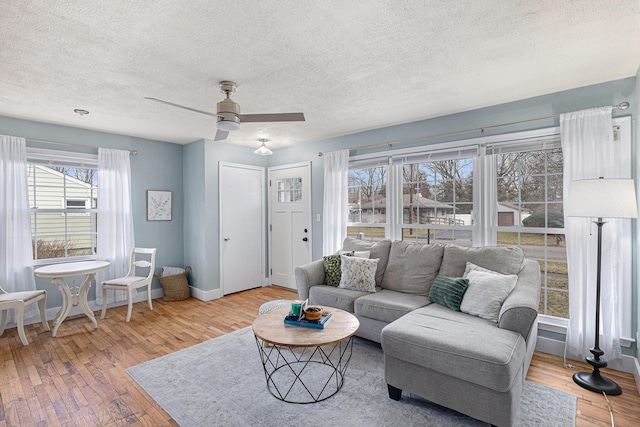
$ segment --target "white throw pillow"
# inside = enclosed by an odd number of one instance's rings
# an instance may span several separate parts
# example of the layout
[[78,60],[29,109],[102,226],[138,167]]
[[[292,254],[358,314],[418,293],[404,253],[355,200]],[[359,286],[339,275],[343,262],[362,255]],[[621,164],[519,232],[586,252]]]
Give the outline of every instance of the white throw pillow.
[[465,293],[460,306],[460,311],[492,321],[497,322],[501,307],[504,301],[514,288],[518,278],[518,275],[505,275],[493,272],[476,270],[472,270],[464,275],[469,280],[469,285]]
[[361,291],[368,292],[375,292],[376,283],[375,278],[379,259],[372,259],[341,255],[341,276],[339,288]]
[[501,275],[503,274],[492,270],[490,270],[485,268],[477,265],[467,261],[465,271],[462,278],[466,278],[469,272],[474,271],[480,271],[495,274]]
[[348,251],[343,250],[339,251],[340,256],[341,255],[351,254],[351,256],[362,258],[370,258],[370,251]]

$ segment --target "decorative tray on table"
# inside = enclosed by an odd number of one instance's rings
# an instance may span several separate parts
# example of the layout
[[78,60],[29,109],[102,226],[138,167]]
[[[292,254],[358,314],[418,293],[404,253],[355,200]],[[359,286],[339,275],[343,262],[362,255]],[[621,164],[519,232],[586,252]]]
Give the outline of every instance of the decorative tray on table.
[[287,324],[319,329],[324,329],[325,327],[330,321],[333,313],[325,311],[322,307],[314,306],[307,306],[306,301],[303,302],[298,315],[294,314],[291,311],[284,319],[284,323]]

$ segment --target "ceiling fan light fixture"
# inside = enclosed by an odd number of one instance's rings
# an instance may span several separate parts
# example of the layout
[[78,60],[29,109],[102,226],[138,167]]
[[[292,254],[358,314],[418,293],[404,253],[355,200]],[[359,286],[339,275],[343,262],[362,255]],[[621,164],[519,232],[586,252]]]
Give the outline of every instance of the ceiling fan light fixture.
[[269,139],[260,139],[258,140],[262,143],[260,147],[254,151],[254,154],[263,156],[272,155],[273,153],[267,146],[266,148],[266,143]]
[[217,129],[224,131],[230,132],[231,131],[235,131],[239,130],[240,126],[239,122],[228,120],[220,120],[216,123]]

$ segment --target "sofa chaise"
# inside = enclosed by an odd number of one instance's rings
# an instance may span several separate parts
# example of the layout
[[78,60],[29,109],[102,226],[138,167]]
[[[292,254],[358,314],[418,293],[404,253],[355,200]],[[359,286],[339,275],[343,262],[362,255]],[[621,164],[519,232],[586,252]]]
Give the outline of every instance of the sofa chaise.
[[[386,240],[369,242],[347,237],[344,242],[341,253],[295,268],[295,274],[299,299],[309,299],[310,304],[340,308],[354,314],[361,323],[357,336],[380,343],[384,353],[385,375],[390,398],[399,400],[405,391],[485,422],[500,426],[512,426],[518,411],[523,383],[534,351],[537,335],[537,313],[540,295],[540,266],[535,260],[524,259],[524,252],[519,247],[465,247],[453,244],[425,244]],[[358,271],[369,269],[369,282],[367,290],[348,281],[355,281],[350,275],[353,268]],[[342,276],[338,285],[330,266],[340,258]],[[355,259],[368,256],[368,260]]]

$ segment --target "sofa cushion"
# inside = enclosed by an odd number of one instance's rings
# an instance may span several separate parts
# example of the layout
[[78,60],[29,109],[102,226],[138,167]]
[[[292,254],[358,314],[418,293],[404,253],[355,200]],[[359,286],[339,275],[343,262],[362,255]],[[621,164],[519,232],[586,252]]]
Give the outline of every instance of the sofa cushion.
[[357,290],[355,291],[375,292],[376,284],[375,280],[377,267],[379,260],[341,255],[341,276],[339,288]]
[[522,249],[518,247],[505,247],[501,246],[489,247],[465,247],[453,244],[450,244],[445,246],[442,262],[439,273],[449,277],[460,277],[464,274],[467,262],[504,274],[516,274],[520,271],[524,258],[524,253]]
[[504,301],[514,288],[518,279],[518,275],[506,275],[478,270],[472,270],[466,275],[469,285],[460,305],[460,311],[489,320],[497,323],[499,314]]
[[376,275],[376,286],[380,286],[382,282],[389,258],[389,252],[391,245],[391,239],[386,239],[376,242],[365,241],[348,237],[344,241],[342,250],[351,251],[370,251],[370,259],[379,259]]
[[441,275],[439,275],[434,281],[429,294],[429,300],[433,302],[449,308],[455,311],[460,311],[460,306],[463,300],[463,297],[469,285],[469,280],[465,278],[451,278]]
[[439,271],[444,250],[444,246],[437,244],[410,243],[402,241],[393,241],[390,251],[388,264],[384,276],[381,287],[387,289],[412,294],[424,296],[428,296],[431,286]]
[[368,292],[364,292],[347,289],[343,289],[325,285],[316,285],[309,288],[309,304],[338,308],[354,314],[354,303],[358,298],[369,294]]
[[374,294],[370,294],[358,298],[355,302],[355,314],[364,317],[389,323],[418,308],[429,304],[429,300],[425,297],[403,293],[383,289]]
[[388,356],[501,392],[510,390],[517,376],[521,375],[526,353],[525,341],[519,333],[499,328],[490,321],[451,310],[437,304],[432,304],[413,311],[385,327],[381,334],[381,343],[386,358]]

